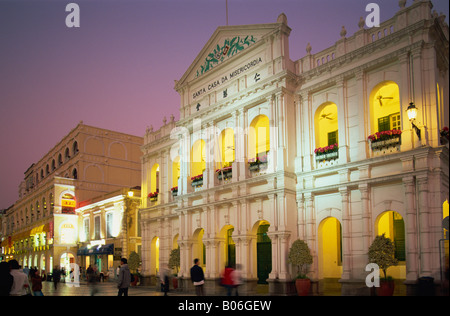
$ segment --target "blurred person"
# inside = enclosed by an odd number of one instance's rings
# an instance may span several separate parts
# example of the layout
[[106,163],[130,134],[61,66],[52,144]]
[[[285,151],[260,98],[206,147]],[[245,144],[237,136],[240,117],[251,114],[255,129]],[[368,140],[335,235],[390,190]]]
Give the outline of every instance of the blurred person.
[[53,273],[52,276],[54,285],[54,289],[57,290],[58,284],[60,281],[61,275],[61,271],[59,270],[59,266],[57,266],[53,269]]
[[232,280],[231,276],[234,270],[228,265],[224,270],[224,271],[222,274],[221,284],[226,288],[227,296],[231,296],[231,293],[234,286],[233,280]]
[[34,270],[34,275],[31,276],[32,287],[32,292],[34,296],[44,296],[42,292],[42,278],[39,274],[39,272],[36,268],[36,270]]
[[231,278],[235,289],[235,292],[236,296],[239,296],[238,291],[238,287],[243,284],[242,275],[241,277],[242,265],[237,263],[236,268],[231,274]]
[[22,271],[21,272],[20,267],[17,261],[13,259],[9,261],[10,271],[10,273],[13,277],[13,283],[10,291],[10,295],[13,296],[23,296],[28,295],[29,285],[28,278],[26,274]]
[[10,267],[8,263],[6,262],[0,262],[0,296],[9,296],[13,283],[14,279],[12,275],[10,273]]
[[167,296],[167,294],[169,291],[169,269],[167,264],[163,264],[161,269],[160,272],[161,291],[164,292],[164,296]]
[[97,284],[99,280],[99,278],[98,269],[96,265],[93,266],[89,274],[88,280],[88,284],[90,288],[90,292],[91,296],[93,296],[99,292],[99,290]]

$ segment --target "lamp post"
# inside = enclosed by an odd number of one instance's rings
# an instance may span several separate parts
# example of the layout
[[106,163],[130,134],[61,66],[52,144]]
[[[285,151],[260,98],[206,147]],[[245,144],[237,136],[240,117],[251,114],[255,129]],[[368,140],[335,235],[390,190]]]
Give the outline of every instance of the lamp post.
[[410,123],[411,121],[412,126],[416,133],[419,139],[420,141],[421,139],[421,130],[414,124],[417,116],[417,112],[418,110],[415,106],[414,102],[411,102],[407,109],[407,113]]

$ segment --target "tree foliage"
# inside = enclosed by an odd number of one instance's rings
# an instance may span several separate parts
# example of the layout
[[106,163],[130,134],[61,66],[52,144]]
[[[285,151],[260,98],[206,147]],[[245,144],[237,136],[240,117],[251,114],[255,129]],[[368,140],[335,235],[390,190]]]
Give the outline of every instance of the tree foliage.
[[140,258],[139,254],[138,254],[134,251],[133,250],[130,254],[128,261],[128,265],[130,270],[134,271],[137,270],[141,262],[141,258]]
[[306,278],[306,270],[303,274],[303,269],[305,265],[312,264],[313,260],[310,250],[307,244],[302,240],[296,240],[292,245],[289,252],[288,257],[288,263],[298,266],[299,270],[299,274],[297,278]]
[[369,263],[373,263],[377,264],[384,274],[384,278],[387,279],[387,273],[386,275],[387,269],[391,266],[395,266],[398,264],[398,260],[395,257],[395,246],[393,242],[388,238],[383,234],[376,237],[369,248],[369,252],[368,255],[369,259]]
[[177,248],[172,250],[170,254],[168,266],[172,269],[176,269],[176,271],[177,275],[179,270],[180,264],[180,249],[179,247]]

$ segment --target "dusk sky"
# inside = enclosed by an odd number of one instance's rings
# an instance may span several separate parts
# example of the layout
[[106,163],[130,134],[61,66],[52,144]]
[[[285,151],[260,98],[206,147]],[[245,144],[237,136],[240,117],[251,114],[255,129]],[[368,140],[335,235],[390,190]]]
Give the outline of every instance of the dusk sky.
[[[10,207],[18,198],[18,187],[30,165],[38,161],[82,120],[85,124],[140,136],[144,135],[146,127],[152,125],[157,130],[162,124],[164,116],[179,118],[179,97],[174,88],[174,80],[179,80],[216,29],[226,23],[226,0],[50,0],[44,1],[0,0],[0,149],[0,209]],[[292,31],[289,39],[291,59],[296,60],[306,55],[306,44],[311,43],[313,54],[331,46],[339,39],[342,26],[346,26],[348,38],[358,30],[358,19],[367,17],[366,4],[376,2],[381,8],[381,21],[389,20],[399,9],[398,0],[228,0],[229,25],[274,23],[280,13],[285,13]],[[68,13],[64,10],[71,1],[80,6],[80,28],[68,28],[65,23]],[[448,24],[449,5],[447,0],[433,0],[434,10],[445,13]],[[414,0],[407,0],[408,7]]]

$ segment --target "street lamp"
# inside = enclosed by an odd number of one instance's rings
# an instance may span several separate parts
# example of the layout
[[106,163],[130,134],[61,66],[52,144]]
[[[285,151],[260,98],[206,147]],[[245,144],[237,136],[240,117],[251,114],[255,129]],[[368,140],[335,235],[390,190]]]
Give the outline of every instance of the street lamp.
[[415,106],[414,102],[411,102],[407,109],[407,113],[409,120],[411,123],[419,139],[420,141],[421,139],[421,131],[414,123],[417,116],[417,112],[418,110]]

